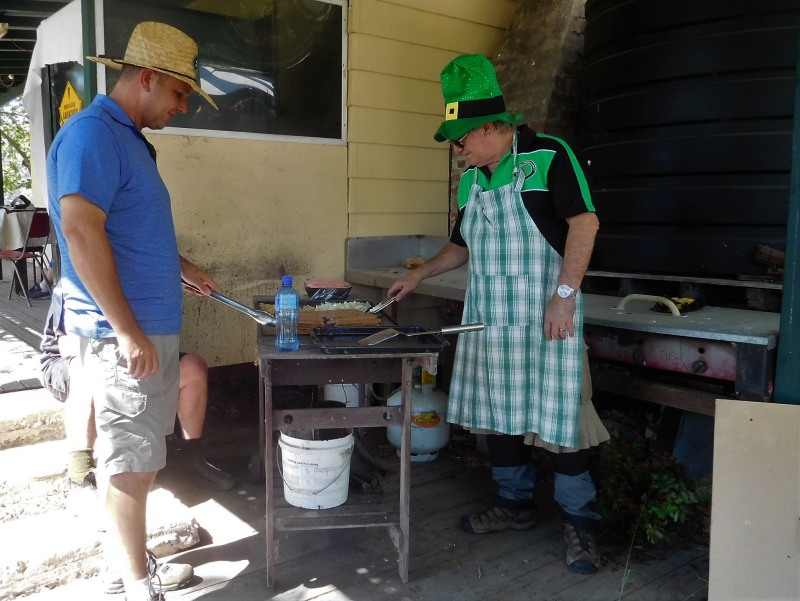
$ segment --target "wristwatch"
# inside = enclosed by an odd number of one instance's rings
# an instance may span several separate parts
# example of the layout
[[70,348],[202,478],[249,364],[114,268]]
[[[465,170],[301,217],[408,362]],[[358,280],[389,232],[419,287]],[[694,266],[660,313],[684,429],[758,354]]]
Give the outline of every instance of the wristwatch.
[[560,298],[565,299],[574,298],[576,295],[576,290],[567,284],[560,284],[557,288],[557,293]]

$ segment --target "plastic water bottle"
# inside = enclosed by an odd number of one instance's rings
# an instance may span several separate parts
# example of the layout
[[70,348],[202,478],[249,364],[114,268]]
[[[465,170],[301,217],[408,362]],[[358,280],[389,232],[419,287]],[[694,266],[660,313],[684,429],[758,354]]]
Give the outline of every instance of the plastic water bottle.
[[300,345],[298,333],[299,294],[292,286],[292,276],[282,276],[282,286],[278,291],[275,297],[276,327],[275,348],[279,351],[297,351]]

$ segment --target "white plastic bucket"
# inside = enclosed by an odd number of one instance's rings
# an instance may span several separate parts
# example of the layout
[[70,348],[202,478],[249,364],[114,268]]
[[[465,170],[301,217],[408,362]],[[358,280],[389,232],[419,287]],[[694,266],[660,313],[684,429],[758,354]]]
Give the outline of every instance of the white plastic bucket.
[[[341,383],[339,384],[328,384],[324,386],[324,397],[326,401],[335,401],[343,403],[346,407],[358,407],[359,403],[359,391],[358,384],[354,383]],[[370,385],[366,386],[366,396],[369,405],[370,403]]]
[[308,440],[292,437],[281,432],[278,442],[281,456],[281,473],[284,484],[284,496],[287,503],[297,507],[309,509],[324,509],[339,506],[347,500],[349,483],[350,461],[354,445],[353,433],[349,433],[345,437],[326,440]]

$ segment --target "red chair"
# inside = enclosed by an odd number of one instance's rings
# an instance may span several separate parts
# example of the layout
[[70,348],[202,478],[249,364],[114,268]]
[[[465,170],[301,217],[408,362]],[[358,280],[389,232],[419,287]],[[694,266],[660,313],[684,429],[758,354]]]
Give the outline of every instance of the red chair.
[[49,215],[46,209],[37,208],[32,213],[23,247],[15,250],[0,250],[0,260],[6,260],[11,262],[14,270],[8,297],[10,300],[16,280],[29,307],[32,306],[27,293],[27,283],[20,273],[19,264],[31,259],[34,264],[34,275],[37,262],[43,274],[45,270],[45,253],[50,239],[51,227]]

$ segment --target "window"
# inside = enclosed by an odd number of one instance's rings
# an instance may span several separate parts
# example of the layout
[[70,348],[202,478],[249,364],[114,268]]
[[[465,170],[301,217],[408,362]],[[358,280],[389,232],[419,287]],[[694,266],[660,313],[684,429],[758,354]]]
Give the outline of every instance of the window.
[[[161,21],[179,28],[198,42],[201,86],[218,103],[219,111],[215,111],[197,94],[192,94],[188,114],[174,116],[169,127],[196,130],[199,135],[228,135],[221,132],[236,132],[250,137],[263,134],[336,140],[344,140],[344,114],[346,14],[345,0],[193,0],[140,0],[136,2],[117,0],[104,0],[102,13],[104,40],[97,41],[106,56],[122,57],[130,34],[137,23],[147,20]],[[119,72],[106,67],[106,89],[111,90]]]

